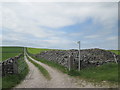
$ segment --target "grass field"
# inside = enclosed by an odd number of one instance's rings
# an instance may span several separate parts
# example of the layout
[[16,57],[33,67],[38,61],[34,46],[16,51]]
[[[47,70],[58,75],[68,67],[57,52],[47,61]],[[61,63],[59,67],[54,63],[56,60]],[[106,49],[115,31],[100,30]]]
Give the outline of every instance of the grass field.
[[2,53],[21,53],[23,51],[23,47],[2,47]]
[[21,53],[3,53],[2,56],[2,61],[6,60],[7,59],[15,56]]
[[[34,48],[27,48],[28,52],[32,54],[37,54],[43,51],[56,50],[58,49],[46,49]],[[118,55],[120,55],[120,50],[107,50],[110,51]]]
[[108,50],[118,55],[120,55],[120,50]]
[[15,56],[23,52],[23,47],[1,47],[2,49],[1,53],[3,54],[0,56],[0,61],[3,61],[7,59]]
[[52,49],[45,49],[33,48],[27,48],[27,51],[32,54],[37,54],[43,51],[54,50]]
[[[77,76],[91,80],[98,81],[96,82],[104,81],[108,81],[113,83],[117,83],[118,81],[118,64],[114,63],[105,64],[101,66],[97,67],[93,67],[84,69],[79,72],[79,71],[74,70],[68,71],[68,69],[62,66],[61,65],[54,62],[49,61],[44,59],[40,59],[35,57],[31,55],[32,57],[33,58],[43,63],[47,64],[52,67],[56,68],[61,71],[68,74],[69,75],[73,76]],[[32,50],[31,51],[32,53]]]

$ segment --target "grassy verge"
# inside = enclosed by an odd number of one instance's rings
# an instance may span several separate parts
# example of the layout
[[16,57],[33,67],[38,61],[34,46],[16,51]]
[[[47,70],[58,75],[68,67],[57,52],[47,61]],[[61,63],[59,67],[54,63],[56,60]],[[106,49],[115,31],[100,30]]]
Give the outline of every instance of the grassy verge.
[[69,72],[69,75],[76,76],[84,77],[85,78],[100,82],[101,81],[105,81],[114,82],[112,83],[117,82],[118,82],[118,65],[114,63],[107,63],[109,64],[105,64],[101,66],[97,67],[93,67],[84,69],[79,72],[74,70]]
[[39,64],[35,62],[32,60],[27,56],[27,59],[38,68],[43,75],[44,77],[45,75],[45,79],[46,77],[49,81],[51,79],[50,75],[46,69]]
[[78,76],[83,78],[88,79],[91,81],[95,81],[98,82],[102,81],[106,81],[114,83],[118,82],[118,64],[114,63],[105,64],[101,66],[97,67],[93,67],[84,69],[80,71],[74,70],[68,71],[68,69],[61,65],[54,62],[53,62],[46,60],[37,58],[31,55],[31,57],[38,61],[39,61],[48,65],[52,67],[56,68],[64,73],[66,73],[71,76]]
[[[2,78],[2,88],[5,89],[9,89],[15,86],[21,82],[25,77],[28,73],[29,71],[28,65],[27,64],[24,60],[24,57],[21,57],[21,61],[20,59],[18,63],[19,64],[18,68],[22,68],[25,67],[23,71],[20,71],[20,73],[16,75],[8,75]],[[23,63],[24,63],[24,64],[23,65]],[[21,66],[21,64],[22,64],[22,65]]]

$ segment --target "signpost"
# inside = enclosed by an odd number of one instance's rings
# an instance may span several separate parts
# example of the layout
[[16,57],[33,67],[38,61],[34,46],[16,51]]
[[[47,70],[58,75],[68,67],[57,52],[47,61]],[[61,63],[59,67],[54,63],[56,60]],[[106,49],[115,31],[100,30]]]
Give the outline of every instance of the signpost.
[[113,55],[114,57],[114,59],[117,65],[117,60],[115,55]]
[[80,66],[81,68],[80,63],[80,41],[76,42],[79,44],[79,64],[78,71],[80,71]]

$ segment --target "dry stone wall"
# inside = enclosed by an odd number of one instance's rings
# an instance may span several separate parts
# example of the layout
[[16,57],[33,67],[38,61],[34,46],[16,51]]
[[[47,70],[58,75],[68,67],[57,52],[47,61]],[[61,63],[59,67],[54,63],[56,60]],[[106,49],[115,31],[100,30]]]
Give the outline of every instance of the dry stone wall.
[[[81,52],[81,57],[80,55],[81,59],[80,58],[81,62],[81,68],[85,68],[91,66],[98,66],[104,64],[104,63],[115,62],[115,60],[118,62],[120,62],[118,58],[120,58],[120,56],[115,54],[116,53],[112,53],[112,52],[100,49],[87,49],[79,51]],[[53,61],[62,65],[68,68],[69,66],[68,62],[69,63],[70,56],[74,57],[73,58],[73,62],[72,60],[73,66],[73,68],[77,69],[78,67],[78,57],[79,59],[78,54],[79,54],[78,50],[53,50],[49,51],[45,51],[41,53],[34,55],[38,58],[43,58],[50,61]]]
[[12,58],[10,58],[2,62],[0,62],[0,77],[3,76],[5,76],[9,74],[18,74],[18,59],[24,54],[21,54]]

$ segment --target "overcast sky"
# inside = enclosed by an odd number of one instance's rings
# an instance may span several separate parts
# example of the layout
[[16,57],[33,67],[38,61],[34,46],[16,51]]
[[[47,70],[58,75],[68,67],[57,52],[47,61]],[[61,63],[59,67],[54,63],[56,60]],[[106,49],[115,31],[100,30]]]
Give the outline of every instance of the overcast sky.
[[0,38],[2,38],[2,45],[12,45],[27,46],[45,48],[53,48],[66,49],[77,48],[78,46],[77,41],[81,40],[81,48],[96,48],[113,49],[117,49],[118,47],[118,3],[116,2],[106,2],[102,3],[94,2],[89,2],[69,3],[71,2],[65,3],[66,2],[60,3],[59,2],[53,3],[32,3],[24,3],[21,2],[17,3],[3,3],[1,7],[0,8],[2,10],[2,14],[0,14],[2,17],[2,24],[0,24],[0,26],[2,29],[2,33],[0,33]]

